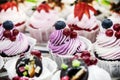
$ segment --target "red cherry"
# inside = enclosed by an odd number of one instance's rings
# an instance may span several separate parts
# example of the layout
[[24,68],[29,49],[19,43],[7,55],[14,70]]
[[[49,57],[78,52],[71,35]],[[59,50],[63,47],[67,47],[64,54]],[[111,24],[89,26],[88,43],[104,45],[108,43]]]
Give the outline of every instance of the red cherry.
[[14,29],[13,32],[13,36],[17,36],[19,33],[20,32],[16,29]]
[[113,29],[116,31],[120,31],[120,24],[114,24]]
[[31,54],[39,58],[41,58],[41,52],[37,50],[33,50],[32,49]]
[[60,79],[62,80],[69,80],[69,76],[65,76]]
[[95,58],[91,60],[91,65],[94,65],[92,64],[96,65],[97,63],[97,59]]
[[16,36],[11,36],[10,39],[11,41],[15,41],[16,40]]
[[120,39],[120,30],[119,32],[115,32],[115,37],[118,39]]
[[111,29],[107,29],[105,33],[107,36],[112,37],[113,35],[113,30]]
[[71,32],[70,37],[72,38],[76,38],[77,37],[77,33],[75,32]]
[[80,57],[82,58],[84,56],[90,57],[91,56],[89,52],[87,51],[82,51],[82,53]]
[[21,78],[19,76],[15,76],[15,78],[14,76],[12,80],[19,80]]
[[70,34],[70,29],[66,28],[63,30],[63,34],[66,36],[69,36]]
[[89,66],[90,64],[90,57],[86,56],[83,56],[82,58],[85,63]]
[[7,38],[11,37],[11,33],[10,30],[6,30],[3,32],[3,36]]

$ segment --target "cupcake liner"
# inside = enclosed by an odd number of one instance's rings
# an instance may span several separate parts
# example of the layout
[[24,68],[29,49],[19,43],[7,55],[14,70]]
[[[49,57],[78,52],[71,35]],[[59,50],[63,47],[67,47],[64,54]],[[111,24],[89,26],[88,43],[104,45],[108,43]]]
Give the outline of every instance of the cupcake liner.
[[[68,59],[69,58],[73,58],[73,56],[71,55],[60,55],[53,53],[51,49],[49,49],[50,54],[52,59],[57,63],[58,67],[59,68],[60,68],[62,63],[65,63]],[[87,51],[88,50],[90,53],[92,48],[92,43],[87,39],[81,36],[80,37],[79,36],[80,40],[84,41],[88,47]],[[48,42],[48,44],[49,44],[49,43]]]
[[4,61],[2,57],[0,55],[0,70],[1,70],[4,64]]
[[37,43],[42,44],[43,43],[47,43],[47,42],[49,39],[49,35],[52,33],[53,29],[52,27],[44,28],[34,29],[29,27],[29,30],[31,37],[35,38],[37,41]]
[[98,61],[97,65],[102,68],[105,69],[109,74],[110,72],[111,77],[115,78],[119,78],[120,80],[120,62],[118,61],[107,61],[98,59]]

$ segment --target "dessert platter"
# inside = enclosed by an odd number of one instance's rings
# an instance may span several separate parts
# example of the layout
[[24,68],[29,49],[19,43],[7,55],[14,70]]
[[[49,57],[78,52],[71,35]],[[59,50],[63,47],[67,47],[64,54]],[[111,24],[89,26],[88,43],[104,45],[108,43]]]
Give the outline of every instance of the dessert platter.
[[120,0],[0,0],[0,80],[120,80]]

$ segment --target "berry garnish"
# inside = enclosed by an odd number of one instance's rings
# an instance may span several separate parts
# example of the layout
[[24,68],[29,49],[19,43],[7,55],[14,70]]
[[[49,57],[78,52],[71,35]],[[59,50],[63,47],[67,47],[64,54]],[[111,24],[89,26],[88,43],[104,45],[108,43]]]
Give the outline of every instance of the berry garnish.
[[105,19],[102,23],[102,27],[106,29],[110,28],[113,24],[113,22],[109,19]]
[[7,30],[9,30],[13,29],[14,26],[12,21],[6,21],[3,23],[3,27]]
[[10,38],[11,36],[11,34],[10,30],[6,30],[3,32],[3,36],[7,38]]
[[64,63],[62,63],[61,68],[65,70],[68,68],[68,67],[69,66]]
[[120,31],[120,24],[114,24],[113,27],[114,30],[116,31]]
[[62,80],[70,80],[69,76],[65,76],[60,79]]
[[90,64],[90,57],[86,56],[83,56],[82,58],[85,63],[89,66]]
[[80,65],[80,61],[78,61],[77,59],[72,61],[72,66],[75,67],[79,67]]
[[89,17],[87,18],[90,18],[90,10],[94,12],[96,15],[96,10],[91,6],[86,3],[82,2],[80,2],[76,4],[74,10],[74,17],[78,17],[79,20],[81,20],[84,13],[85,14]]
[[15,78],[14,76],[12,80],[19,80],[21,78],[19,76],[15,76]]
[[112,29],[107,29],[105,33],[108,37],[109,37],[113,36],[113,32],[114,33]]
[[14,29],[13,32],[13,36],[17,36],[19,33],[20,32],[16,29]]
[[32,49],[31,54],[39,58],[41,58],[41,52],[37,50],[33,50]]
[[77,37],[77,33],[75,32],[71,32],[70,37],[72,38],[76,38]]
[[89,64],[94,65],[92,64],[96,65],[97,61],[97,59],[96,58],[92,58],[91,61],[91,63]]
[[82,51],[80,58],[81,57],[82,58],[84,56],[90,57],[91,56],[89,52],[87,51]]
[[42,10],[46,11],[44,12],[49,12],[50,8],[51,9],[49,5],[45,2],[41,4],[37,7],[37,11],[40,12]]
[[70,29],[69,28],[65,28],[63,31],[63,33],[65,36],[69,36],[70,34]]
[[11,41],[15,41],[16,40],[16,36],[11,36],[10,39]]
[[120,30],[119,32],[115,32],[115,37],[118,39],[120,39]]
[[64,21],[57,21],[54,25],[56,30],[60,30],[66,27],[66,25]]

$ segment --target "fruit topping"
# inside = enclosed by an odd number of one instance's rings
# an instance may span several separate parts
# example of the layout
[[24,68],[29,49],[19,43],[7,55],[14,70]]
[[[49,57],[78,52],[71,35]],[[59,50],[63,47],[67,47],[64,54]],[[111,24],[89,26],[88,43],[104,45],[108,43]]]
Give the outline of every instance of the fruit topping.
[[85,13],[88,17],[89,19],[90,17],[90,10],[94,12],[96,15],[96,10],[91,6],[86,3],[82,2],[80,2],[76,4],[74,10],[74,17],[78,17],[78,18],[80,21]]
[[79,67],[80,65],[80,61],[77,60],[73,60],[72,62],[72,66],[75,67]]
[[110,28],[113,24],[113,22],[109,19],[105,19],[102,23],[102,27],[106,29]]
[[91,56],[89,52],[87,51],[82,51],[81,57],[87,56],[90,57]]
[[115,32],[115,37],[118,39],[120,39],[120,30],[119,32]]
[[19,76],[15,76],[15,78],[14,76],[12,80],[19,80],[21,78]]
[[62,63],[61,68],[65,70],[68,68],[68,67],[69,66],[64,63]]
[[116,23],[118,24],[114,24],[113,26],[113,29],[116,31],[120,31],[120,24]]
[[66,25],[64,21],[57,21],[54,25],[56,30],[60,30],[66,27]]
[[109,37],[113,36],[113,32],[114,33],[112,29],[107,29],[105,33],[108,37]]
[[50,8],[51,9],[49,5],[45,2],[44,2],[37,7],[37,11],[40,12],[42,10],[46,11],[44,12],[49,12]]
[[11,41],[15,41],[16,40],[16,36],[11,36],[10,39]]
[[37,50],[33,50],[32,49],[31,54],[39,58],[41,58],[41,52]]
[[13,31],[13,36],[17,36],[19,34],[19,30],[15,29]]
[[5,21],[4,23],[3,21],[3,26],[6,30],[10,30],[13,29],[14,25],[12,21]]
[[69,76],[65,76],[60,79],[62,80],[70,80]]
[[10,30],[6,30],[3,32],[3,36],[7,38],[10,38],[11,36],[11,34]]
[[65,28],[63,31],[63,33],[65,36],[69,36],[71,32],[69,28]]
[[77,32],[73,32],[75,31],[71,32],[70,37],[72,38],[76,38],[77,36]]

